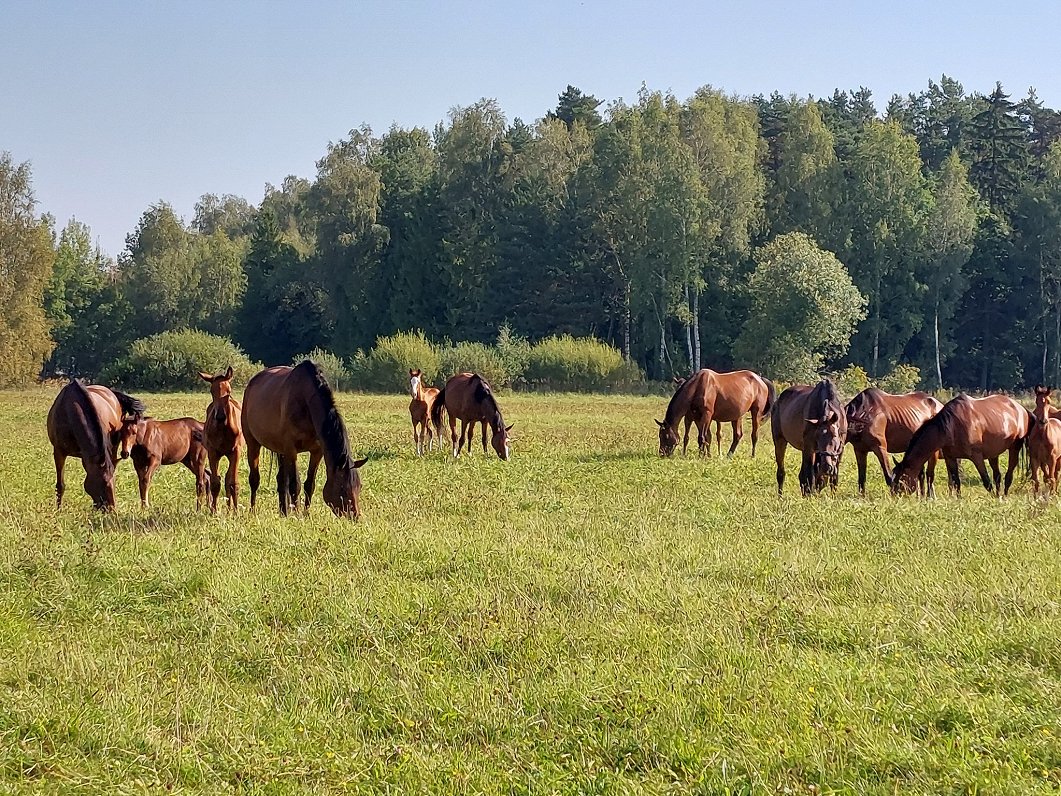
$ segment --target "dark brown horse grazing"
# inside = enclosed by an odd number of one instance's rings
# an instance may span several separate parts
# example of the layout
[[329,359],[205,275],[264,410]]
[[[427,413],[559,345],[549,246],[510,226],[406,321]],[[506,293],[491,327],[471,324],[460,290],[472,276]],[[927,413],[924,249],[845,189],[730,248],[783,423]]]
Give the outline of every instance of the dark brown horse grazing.
[[208,474],[206,469],[207,455],[204,445],[204,424],[190,417],[161,421],[151,418],[131,417],[125,419],[120,433],[121,453],[122,458],[131,457],[137,473],[142,508],[148,508],[148,493],[153,475],[160,465],[182,464],[195,475],[196,509],[200,509],[209,487]]
[[[869,388],[860,392],[847,404],[846,413],[848,427],[846,440],[852,445],[858,469],[858,491],[864,495],[867,471],[867,458],[869,453],[874,454],[880,463],[887,485],[891,487],[892,475],[888,460],[889,451],[896,452],[905,451],[914,433],[924,422],[937,414],[944,405],[926,392],[915,392],[899,395],[893,395],[876,388]],[[928,486],[930,494],[932,487],[931,481]]]
[[337,516],[358,518],[361,513],[359,502],[361,482],[358,470],[368,459],[353,460],[345,426],[337,408],[332,390],[316,364],[307,360],[294,367],[282,366],[269,368],[256,374],[247,385],[244,395],[242,419],[248,452],[251,508],[255,506],[260,479],[259,459],[262,446],[274,452],[278,458],[277,486],[280,512],[285,515],[299,503],[297,454],[308,451],[310,456],[305,484],[305,509],[309,508],[318,468],[322,457],[326,468],[326,480],[322,493],[325,502]]
[[[985,489],[997,495],[1001,490],[1000,454],[1009,450],[1009,461],[1005,479],[1004,494],[1008,494],[1021,450],[1030,427],[1031,414],[1011,398],[999,394],[974,399],[962,393],[947,403],[940,412],[921,426],[914,434],[902,460],[895,467],[891,489],[894,494],[913,491],[921,467],[927,464],[930,471],[934,466],[933,456],[940,455],[946,460],[951,491],[961,495],[957,459],[970,459],[978,471]],[[994,486],[985,465],[985,460],[989,461],[994,475]]]
[[80,458],[86,472],[84,487],[97,509],[114,510],[115,502],[113,481],[118,449],[118,438],[124,415],[139,416],[144,412],[144,405],[140,400],[120,392],[96,385],[86,387],[75,380],[61,390],[51,406],[47,419],[47,432],[53,448],[53,455],[56,471],[56,505],[60,508],[65,490],[64,469],[66,458],[72,456]]
[[795,385],[782,392],[773,408],[771,427],[776,459],[778,491],[781,495],[785,477],[784,458],[788,444],[803,452],[799,479],[802,495],[808,495],[828,484],[835,490],[838,480],[838,473],[847,431],[846,415],[837,390],[830,380],[824,379],[814,386]]
[[754,457],[760,423],[772,410],[776,395],[773,383],[749,370],[719,373],[709,369],[702,369],[679,385],[669,403],[663,421],[656,420],[659,430],[659,452],[661,456],[671,456],[677,447],[679,422],[684,421],[683,455],[687,450],[690,426],[696,423],[698,447],[701,455],[710,455],[710,423],[732,423],[733,439],[728,455],[733,454],[743,434],[743,416],[750,412],[752,427],[752,455]]
[[238,504],[238,471],[241,447],[243,442],[240,404],[231,394],[231,380],[233,376],[233,369],[230,365],[224,374],[214,375],[200,372],[199,376],[211,385],[212,402],[208,405],[204,425],[203,440],[209,462],[210,498],[210,510],[216,513],[221,484],[219,464],[222,457],[229,461],[224,481],[228,507],[234,510]]
[[[510,441],[508,433],[514,425],[505,426],[499,407],[488,383],[476,373],[461,373],[450,378],[435,400],[431,412],[431,421],[438,427],[441,423],[443,409],[449,414],[453,457],[458,456],[466,440],[470,452],[471,444],[471,432],[476,422],[482,423],[482,446],[485,454],[487,445],[487,424],[492,429],[491,444],[497,454],[502,460],[507,461],[510,455]],[[459,441],[456,429],[457,420],[461,420],[461,431]]]
[[[417,455],[423,455],[424,451],[431,449],[433,434],[430,422],[430,411],[439,393],[439,389],[434,387],[424,387],[422,380],[422,372],[418,369],[409,369],[411,400],[409,406],[412,424],[414,444]],[[434,430],[434,435],[441,439],[442,432],[440,423]]]
[[1057,410],[1051,403],[1051,389],[1043,386],[1036,386],[1034,391],[1036,402],[1036,408],[1033,414],[1032,427],[1027,437],[1030,471],[1035,497],[1039,495],[1039,474],[1041,473],[1046,484],[1047,494],[1058,494],[1058,475],[1061,470],[1061,421],[1054,414]]

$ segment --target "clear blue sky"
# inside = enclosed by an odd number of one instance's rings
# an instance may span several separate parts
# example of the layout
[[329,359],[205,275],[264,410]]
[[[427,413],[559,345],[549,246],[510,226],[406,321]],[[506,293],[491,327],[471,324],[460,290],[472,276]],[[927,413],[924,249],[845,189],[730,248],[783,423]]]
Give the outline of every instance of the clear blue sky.
[[311,178],[327,144],[365,122],[380,134],[392,125],[433,127],[454,106],[496,97],[508,118],[540,119],[569,83],[606,101],[634,98],[642,83],[686,98],[705,83],[742,95],[772,92],[827,95],[835,88],[870,87],[881,110],[893,93],[917,92],[945,72],[971,91],[989,92],[999,79],[1016,100],[1032,85],[1049,107],[1061,108],[1061,73],[1056,64],[1061,3],[968,0],[873,2],[623,2],[619,0],[507,2],[235,2],[49,2],[0,0],[0,149],[31,163],[39,209],[54,214],[60,227],[72,216],[88,224],[106,252],[116,257],[147,205],[163,199],[189,220],[196,200],[204,193],[234,193],[258,204],[266,182],[277,184],[289,173]]

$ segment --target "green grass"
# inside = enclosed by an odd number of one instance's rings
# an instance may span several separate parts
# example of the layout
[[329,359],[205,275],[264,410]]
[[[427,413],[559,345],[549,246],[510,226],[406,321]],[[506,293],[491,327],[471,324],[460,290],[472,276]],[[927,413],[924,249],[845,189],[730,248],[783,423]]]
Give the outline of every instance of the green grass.
[[[195,515],[192,476],[181,467],[162,467],[152,488],[152,510],[140,512],[131,462],[119,464],[117,514],[92,513],[79,462],[67,463],[67,506],[54,510],[52,461],[43,423],[52,391],[0,394],[0,792],[732,793],[1021,793],[1056,791],[1061,781],[1061,530],[1057,505],[1034,504],[1022,478],[1008,501],[992,500],[969,475],[963,499],[891,499],[871,462],[870,497],[857,498],[850,452],[837,494],[800,499],[792,450],[786,496],[777,499],[768,433],[752,461],[747,434],[734,460],[657,459],[655,424],[666,398],[503,395],[506,420],[515,424],[512,462],[485,455],[413,457],[405,397],[341,396],[354,451],[372,458],[363,471],[364,521],[337,521],[317,500],[309,517],[279,518],[272,474],[266,472],[257,514],[248,513],[245,473],[239,514]],[[203,415],[207,395],[143,396],[155,416]]]

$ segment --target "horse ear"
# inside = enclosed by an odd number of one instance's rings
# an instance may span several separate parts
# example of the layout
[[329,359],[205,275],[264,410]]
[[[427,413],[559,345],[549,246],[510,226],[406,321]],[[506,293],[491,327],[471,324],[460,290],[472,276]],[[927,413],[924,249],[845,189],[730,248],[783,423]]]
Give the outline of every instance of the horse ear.
[[213,381],[213,376],[200,371],[198,374],[202,380],[212,383]]
[[357,469],[364,466],[367,463],[368,459],[367,457],[354,461],[352,465],[354,469]]
[[838,415],[835,410],[830,412],[824,419],[826,424],[832,424],[838,422]]
[[660,428],[664,428],[666,427],[664,422],[657,420],[659,419],[654,419],[654,421]]
[[677,385],[681,384],[684,380],[683,378],[678,376],[674,376],[671,381],[676,385]]
[[233,366],[229,365],[225,373],[225,380],[232,380],[234,373]]
[[805,422],[813,426],[816,426],[821,422],[820,419],[809,418],[805,418]]
[[514,423],[505,427],[505,431],[506,433],[510,431],[511,431],[512,427],[513,429]]

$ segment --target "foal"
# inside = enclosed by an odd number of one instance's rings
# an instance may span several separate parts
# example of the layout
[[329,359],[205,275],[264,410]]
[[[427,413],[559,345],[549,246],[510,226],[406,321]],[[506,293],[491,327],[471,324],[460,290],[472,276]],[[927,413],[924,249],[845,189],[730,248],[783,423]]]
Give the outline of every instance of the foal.
[[418,369],[410,369],[410,391],[412,400],[409,405],[413,432],[413,439],[417,455],[424,455],[426,440],[426,450],[431,451],[433,437],[442,437],[441,425],[437,426],[433,433],[430,421],[430,413],[439,393],[438,388],[424,386],[422,380],[422,372]]
[[132,458],[138,478],[142,509],[149,508],[148,493],[153,475],[160,465],[181,463],[196,477],[196,511],[200,509],[208,488],[206,464],[207,454],[203,443],[204,435],[203,423],[190,417],[161,421],[150,418],[126,417],[120,432],[121,458]]
[[1058,490],[1057,478],[1061,465],[1061,422],[1054,414],[1054,409],[1051,404],[1051,389],[1043,386],[1037,386],[1034,391],[1036,399],[1036,407],[1033,415],[1032,428],[1027,438],[1032,482],[1035,496],[1039,496],[1039,473],[1042,472],[1048,493],[1056,494]]
[[199,376],[211,385],[212,400],[207,409],[203,435],[203,440],[209,462],[210,482],[210,507],[212,512],[216,512],[221,479],[218,467],[221,458],[227,458],[229,463],[225,476],[225,492],[228,506],[234,510],[238,503],[238,482],[237,477],[241,447],[243,443],[241,420],[241,405],[231,394],[231,380],[233,376],[233,369],[230,365],[225,373],[214,376],[200,371]]

